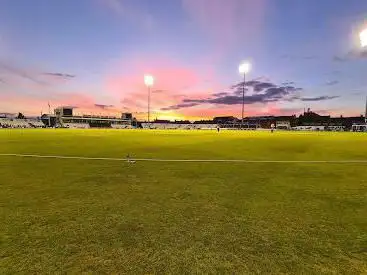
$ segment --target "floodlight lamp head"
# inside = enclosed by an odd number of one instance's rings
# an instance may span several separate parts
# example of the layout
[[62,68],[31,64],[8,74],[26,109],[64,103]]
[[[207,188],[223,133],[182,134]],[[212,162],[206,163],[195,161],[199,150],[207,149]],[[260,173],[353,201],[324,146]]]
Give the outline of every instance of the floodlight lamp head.
[[239,73],[242,75],[246,74],[250,71],[251,67],[250,63],[246,62],[244,62],[240,64],[239,67]]
[[145,75],[144,78],[144,82],[147,87],[149,87],[153,86],[154,82],[154,80],[153,76],[149,75]]
[[363,30],[362,30],[359,35],[360,39],[361,47],[364,48],[366,47],[367,49],[367,28]]

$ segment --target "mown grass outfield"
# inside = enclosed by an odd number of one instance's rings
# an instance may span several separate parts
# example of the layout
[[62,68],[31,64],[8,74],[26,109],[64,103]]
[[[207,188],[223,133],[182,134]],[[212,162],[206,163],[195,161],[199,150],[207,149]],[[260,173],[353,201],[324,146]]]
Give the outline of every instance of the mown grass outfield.
[[[250,273],[281,273],[306,274],[335,273],[358,274],[367,272],[367,163],[254,163],[144,162],[128,163],[124,161],[31,158],[0,156],[0,203],[1,209],[0,238],[0,273],[129,273],[133,274],[225,273],[237,274]],[[128,154],[137,158],[188,159],[304,160],[367,160],[367,135],[355,133],[248,132],[108,130],[66,130],[56,129],[28,130],[5,130],[0,130],[0,154],[10,153],[71,156],[124,158]]]

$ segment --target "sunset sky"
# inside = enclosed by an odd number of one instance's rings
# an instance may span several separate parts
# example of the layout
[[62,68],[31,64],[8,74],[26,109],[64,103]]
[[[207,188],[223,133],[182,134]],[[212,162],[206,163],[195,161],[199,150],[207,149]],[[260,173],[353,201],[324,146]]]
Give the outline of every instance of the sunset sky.
[[360,34],[367,26],[367,0],[338,1],[334,0],[32,0],[0,0],[0,112],[22,112],[29,116],[48,112],[48,101],[52,108],[62,105],[76,106],[76,113],[104,113],[116,114],[122,111],[132,112],[139,118],[146,117],[147,101],[147,89],[144,85],[144,74],[152,74],[155,79],[151,99],[153,118],[170,119],[188,119],[209,118],[219,115],[232,115],[240,117],[242,97],[239,93],[238,85],[242,80],[237,67],[243,59],[251,62],[252,68],[246,79],[245,115],[298,114],[308,107],[318,112],[336,115],[359,115],[363,113],[367,89],[367,48],[361,48]]

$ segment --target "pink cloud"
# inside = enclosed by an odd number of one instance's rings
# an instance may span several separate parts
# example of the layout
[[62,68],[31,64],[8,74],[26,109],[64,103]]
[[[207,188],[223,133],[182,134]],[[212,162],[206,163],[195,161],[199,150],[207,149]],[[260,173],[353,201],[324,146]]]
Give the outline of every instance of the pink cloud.
[[[230,85],[224,85],[221,80],[212,68],[208,67],[197,67],[193,64],[188,64],[184,62],[161,55],[155,58],[151,58],[144,56],[137,57],[132,56],[117,66],[114,73],[111,73],[106,76],[106,91],[116,97],[120,99],[121,105],[133,112],[138,112],[141,119],[146,119],[148,94],[147,89],[144,84],[144,74],[149,73],[155,77],[155,83],[151,95],[151,112],[155,114],[159,117],[172,116],[194,118],[210,118],[214,116],[225,115],[241,116],[241,105],[235,105],[228,106],[220,105],[202,104],[195,106],[162,111],[162,108],[183,104],[185,98],[205,99],[212,98],[212,94],[228,91]],[[270,103],[268,104],[260,104],[246,105],[246,116],[270,114],[293,114],[293,110],[283,109],[279,103]]]
[[144,83],[144,75],[147,74],[154,76],[155,81],[154,85],[151,89],[151,101],[153,109],[158,110],[161,108],[176,104],[181,101],[186,97],[195,96],[195,98],[207,98],[210,94],[215,92],[219,84],[215,81],[216,77],[212,70],[208,69],[191,66],[179,61],[163,56],[153,58],[138,58],[132,57],[118,66],[114,73],[111,73],[106,76],[106,88],[107,92],[120,99],[123,106],[127,106],[136,111],[145,111],[147,104],[148,91]]
[[[216,116],[234,116],[240,119],[242,111],[242,106],[238,105],[233,106],[217,105],[219,106],[202,105],[193,107],[180,110],[180,114],[186,117],[201,118],[210,119]],[[245,105],[245,116],[252,116],[272,114],[267,108],[266,105],[259,106],[251,105]]]
[[52,87],[58,86],[74,79],[75,75],[70,74],[66,73],[54,72],[50,72],[43,70],[37,66],[21,65],[16,62],[12,60],[6,60],[0,59],[0,70],[1,82],[8,85],[13,87],[29,89],[30,88],[41,89],[43,90]]
[[49,94],[27,94],[9,91],[6,93],[0,93],[0,110],[8,112],[21,112],[30,115],[39,115],[41,112],[48,113],[48,102],[51,106],[51,111],[58,106],[72,106],[77,107],[75,112],[81,114],[93,113],[100,114],[116,114],[120,112],[120,109],[114,107],[103,109],[95,106],[96,103],[94,98],[83,92],[53,92]]

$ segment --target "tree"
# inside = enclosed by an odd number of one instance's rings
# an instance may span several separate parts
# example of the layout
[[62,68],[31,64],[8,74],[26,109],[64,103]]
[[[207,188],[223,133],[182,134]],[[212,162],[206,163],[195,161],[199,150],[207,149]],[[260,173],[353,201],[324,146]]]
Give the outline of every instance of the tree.
[[21,113],[19,111],[17,118],[18,119],[25,119],[25,116]]

